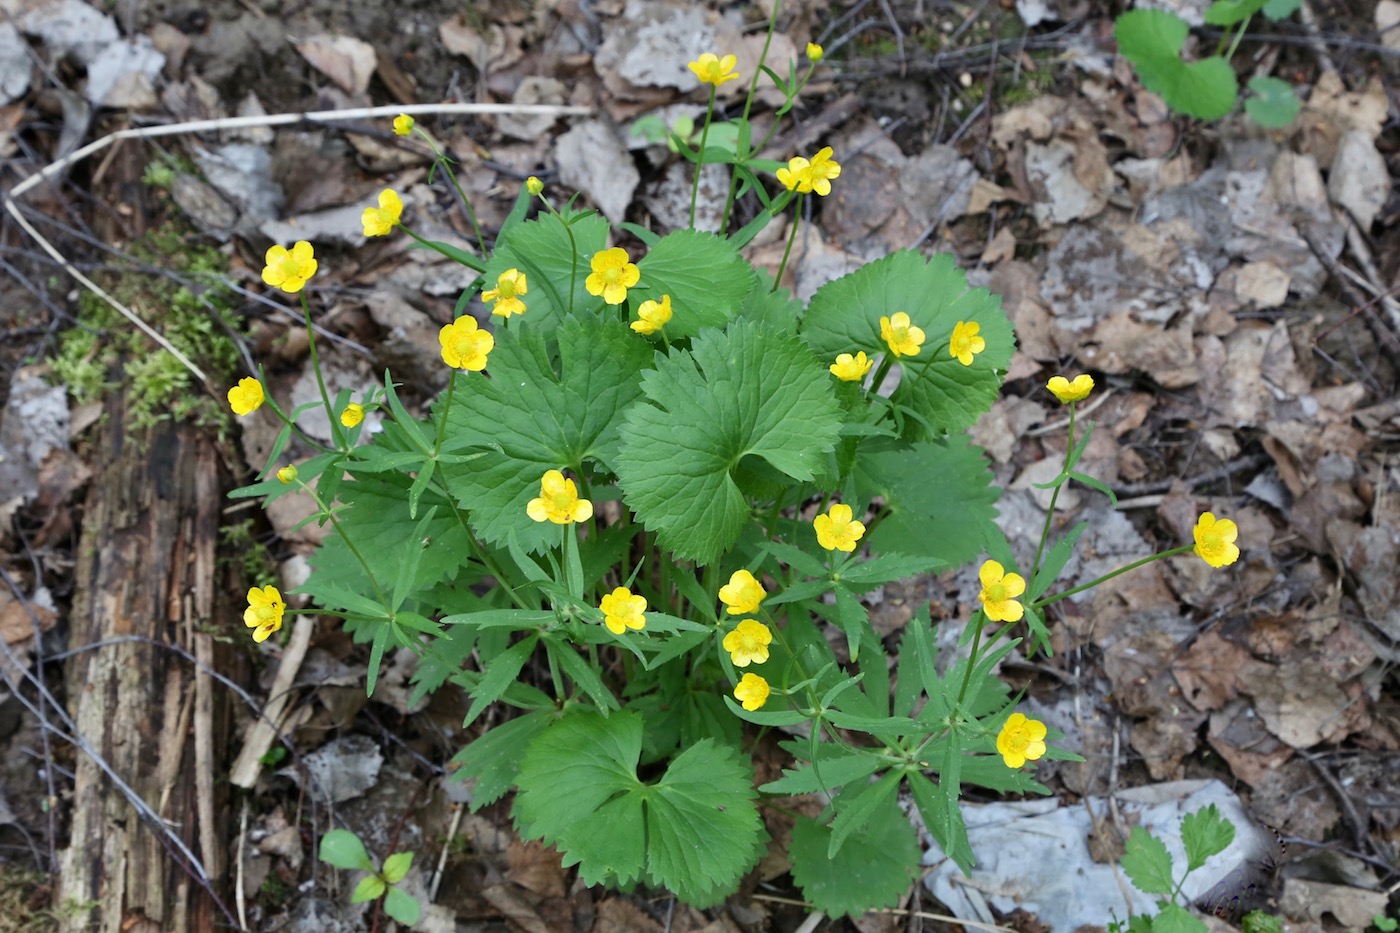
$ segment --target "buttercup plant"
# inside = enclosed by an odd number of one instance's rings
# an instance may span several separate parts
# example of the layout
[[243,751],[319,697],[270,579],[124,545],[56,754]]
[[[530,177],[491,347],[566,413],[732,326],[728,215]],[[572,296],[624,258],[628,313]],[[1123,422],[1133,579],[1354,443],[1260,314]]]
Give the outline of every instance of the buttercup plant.
[[[308,495],[330,532],[298,592],[370,649],[367,690],[373,694],[384,652],[403,645],[420,655],[413,699],[453,683],[470,696],[464,730],[496,703],[512,709],[453,759],[459,777],[472,780],[474,810],[515,792],[511,813],[520,835],[558,847],[587,884],[664,887],[692,905],[712,905],[732,893],[766,849],[760,802],[771,795],[824,794],[821,819],[799,818],[788,854],[798,884],[819,909],[841,915],[895,902],[919,868],[919,839],[897,802],[905,787],[931,835],[965,871],[975,864],[958,803],[965,784],[1007,793],[1048,793],[1026,767],[1037,760],[1076,760],[1054,730],[1022,713],[995,668],[1017,646],[1050,652],[1045,607],[1102,581],[1050,594],[1085,525],[1052,544],[1049,518],[1028,569],[996,526],[991,470],[965,431],[996,399],[1013,351],[1013,332],[994,295],[969,287],[950,256],[899,251],[825,285],[803,306],[738,252],[767,223],[841,184],[833,149],[780,161],[757,160],[746,129],[752,84],[733,153],[716,160],[702,145],[694,160],[728,164],[736,186],[759,199],[759,215],[740,230],[655,232],[629,226],[641,245],[611,246],[616,233],[598,213],[551,202],[538,178],[526,182],[498,236],[477,255],[450,244],[422,242],[481,273],[439,335],[448,386],[420,419],[404,408],[390,375],[363,399],[324,390],[307,296],[317,270],[310,245],[268,251],[269,283],[300,296],[322,398],[287,413],[269,397],[261,373],[230,390],[230,406],[246,417],[276,417],[283,426],[259,480],[235,496]],[[969,565],[980,558],[980,591],[957,659],[939,669],[927,607],[906,626],[896,651],[875,634],[861,596],[888,582]],[[1233,524],[1206,514],[1193,543],[1137,563],[1195,551],[1214,565],[1237,558]],[[794,762],[779,780],[754,788],[752,725],[770,731]],[[1055,493],[1072,479],[1113,495],[1103,484],[1074,470],[1090,434],[1077,438],[1076,406],[1086,396],[1070,393],[1070,441]],[[416,238],[402,215],[380,197],[365,219]],[[331,417],[329,442],[305,434],[298,419],[318,405]],[[250,594],[249,624],[273,636],[265,588]],[[712,89],[733,77],[725,54],[696,70]],[[382,431],[368,439],[351,407],[382,412]],[[762,65],[793,100],[803,85],[792,65],[787,82]],[[491,310],[489,331],[466,308],[477,295]],[[292,465],[284,458],[294,435],[312,452]],[[856,865],[879,882],[856,888],[845,882]],[[807,76],[823,56],[809,48]]]

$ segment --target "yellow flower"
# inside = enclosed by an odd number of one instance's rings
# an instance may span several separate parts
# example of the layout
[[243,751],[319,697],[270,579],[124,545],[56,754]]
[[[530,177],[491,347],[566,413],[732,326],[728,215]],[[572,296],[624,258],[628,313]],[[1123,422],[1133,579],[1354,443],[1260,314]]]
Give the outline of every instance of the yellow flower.
[[821,196],[829,195],[831,189],[830,180],[840,176],[841,166],[831,158],[833,151],[831,147],[823,147],[810,161],[802,157],[795,157],[789,160],[788,166],[777,170],[776,177],[790,191],[805,193],[814,191]]
[[994,560],[986,560],[979,570],[979,577],[983,587],[978,596],[987,618],[994,621],[1017,622],[1023,617],[1024,607],[1015,599],[1025,592],[1026,582],[1020,574],[1006,573],[1003,565]]
[[340,414],[340,421],[343,426],[347,428],[353,428],[360,424],[364,419],[364,409],[360,404],[352,402],[348,404],[344,411]]
[[385,188],[378,197],[378,207],[365,208],[362,215],[363,236],[370,237],[387,235],[399,223],[404,205],[399,195],[392,188]]
[[829,367],[830,372],[842,381],[858,382],[862,380],[871,369],[872,362],[863,350],[854,355],[847,353],[843,353],[838,355],[834,364]]
[[702,84],[710,84],[717,87],[731,80],[737,80],[740,76],[734,70],[738,60],[734,54],[726,55],[721,58],[712,53],[702,53],[696,61],[688,63],[688,67]]
[[1193,529],[1195,544],[1194,552],[1211,566],[1216,568],[1231,564],[1238,560],[1241,552],[1235,543],[1238,535],[1237,525],[1231,520],[1217,520],[1212,512],[1204,512]]
[[769,657],[768,645],[773,641],[773,634],[763,623],[753,619],[745,619],[739,623],[737,627],[723,638],[722,643],[724,650],[730,652],[732,663],[737,667],[746,667],[751,663],[765,663]]
[[533,196],[539,196],[542,192],[544,188],[544,184],[540,178],[532,175],[527,178],[526,183],[526,188],[529,194]]
[[808,168],[808,179],[809,189],[823,197],[829,195],[831,190],[830,180],[839,177],[841,170],[840,164],[831,159],[834,150],[830,147],[824,147],[813,156]]
[[728,584],[721,587],[718,594],[721,602],[728,607],[726,612],[731,615],[741,615],[757,612],[767,593],[757,579],[747,569],[741,569],[732,574]]
[[816,64],[820,62],[824,57],[824,49],[820,44],[809,42],[806,47],[806,55],[811,63]]
[[1018,712],[1012,714],[1002,728],[996,740],[997,752],[1001,754],[1007,767],[1019,770],[1028,760],[1037,760],[1043,756],[1047,749],[1044,740],[1047,733],[1045,725]]
[[776,172],[777,179],[790,191],[799,190],[806,192],[811,190],[809,169],[810,165],[809,161],[803,157],[795,157],[790,159],[786,168],[779,168]]
[[549,521],[556,524],[564,524],[587,521],[593,515],[593,506],[589,500],[579,498],[574,480],[566,479],[559,470],[549,470],[543,476],[541,482],[541,495],[527,503],[527,515],[536,522]]
[[604,614],[604,622],[608,629],[615,634],[622,635],[628,628],[640,631],[645,625],[644,613],[648,604],[644,596],[632,594],[628,588],[619,586],[611,593],[603,596],[599,607]]
[[281,628],[285,604],[279,591],[275,586],[269,585],[262,588],[252,587],[247,594],[248,605],[244,614],[245,625],[254,629],[253,636],[255,642],[261,643]]
[[985,339],[979,336],[980,326],[977,322],[967,322],[959,321],[955,326],[952,335],[949,348],[951,356],[958,359],[965,367],[972,364],[974,355],[983,351],[986,346]]
[[486,367],[488,354],[494,347],[494,337],[488,332],[479,330],[477,323],[470,315],[464,315],[440,330],[440,343],[443,361],[453,368],[479,372]]
[[517,296],[526,294],[528,290],[526,275],[514,267],[500,274],[497,280],[497,287],[483,292],[482,297],[483,302],[495,302],[491,314],[507,318],[514,314],[524,314],[527,305]]
[[626,300],[627,290],[637,284],[640,279],[639,267],[632,263],[625,248],[615,247],[595,253],[590,262],[592,272],[585,280],[586,290],[593,296],[602,296],[606,304],[617,305]]
[[265,267],[262,272],[262,280],[268,285],[279,288],[288,293],[298,293],[315,273],[318,267],[311,244],[305,240],[296,242],[290,250],[280,245],[275,245],[269,248],[265,256]]
[[1054,376],[1047,383],[1048,390],[1062,403],[1066,404],[1083,400],[1089,395],[1094,387],[1094,382],[1091,376],[1084,374],[1077,376],[1071,381],[1062,376]]
[[401,136],[406,136],[410,134],[415,127],[415,121],[413,117],[407,114],[401,113],[393,120],[393,129],[396,135]]
[[880,321],[881,337],[896,357],[918,355],[926,336],[924,330],[912,325],[909,315],[904,312],[898,312],[891,317],[881,316]]
[[838,549],[847,552],[852,552],[865,531],[865,526],[860,521],[854,521],[851,506],[843,504],[832,504],[828,513],[816,516],[813,522],[819,545],[829,551]]
[[639,333],[649,335],[661,330],[672,318],[671,298],[668,294],[663,296],[659,303],[653,300],[644,301],[638,308],[638,315],[640,320],[630,323],[631,329]]
[[296,480],[298,473],[296,465],[288,465],[278,470],[276,475],[279,481],[284,484],[290,484]]
[[241,417],[247,415],[261,407],[265,399],[264,389],[256,378],[245,377],[227,391],[227,398],[231,408],[235,414]]
[[751,673],[746,673],[734,690],[734,695],[740,702],[745,711],[755,711],[761,708],[766,702],[771,692],[768,682],[761,676]]

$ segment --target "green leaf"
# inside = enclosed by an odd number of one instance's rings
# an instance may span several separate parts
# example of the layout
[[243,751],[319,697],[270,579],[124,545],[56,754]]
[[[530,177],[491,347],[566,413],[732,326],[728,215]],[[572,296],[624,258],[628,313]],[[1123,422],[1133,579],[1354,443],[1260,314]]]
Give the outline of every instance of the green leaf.
[[1073,471],[1067,474],[1069,478],[1095,489],[1105,495],[1113,506],[1117,507],[1117,498],[1112,489],[1100,480],[1091,476],[1075,471]]
[[716,890],[735,884],[757,860],[761,823],[754,805],[751,768],[732,750],[705,739],[678,755],[657,784],[643,784],[636,773],[642,742],[642,717],[626,711],[606,718],[590,711],[566,715],[533,741],[520,770],[514,814],[522,836],[557,845],[565,855],[564,866],[578,864],[584,883],[627,883],[642,877],[668,888],[687,901],[710,898]]
[[834,802],[836,816],[830,825],[831,835],[828,843],[827,858],[835,858],[849,836],[857,830],[863,830],[867,821],[882,804],[896,800],[902,777],[899,771],[889,771],[873,784],[865,783],[847,785]]
[[425,240],[408,243],[408,249],[430,249],[457,262],[462,265],[480,273],[484,267],[482,259],[476,255],[451,244],[440,241]]
[[1232,842],[1236,833],[1234,825],[1220,814],[1214,803],[1184,816],[1182,824],[1182,838],[1188,861],[1187,871],[1199,869],[1210,857],[1224,851]]
[[894,553],[884,553],[846,569],[840,574],[839,579],[846,584],[854,584],[855,589],[862,590],[897,580],[905,580],[920,574],[941,571],[948,566],[942,561],[925,556],[911,556]]
[[1043,595],[1057,578],[1073,553],[1074,546],[1088,526],[1088,522],[1081,522],[1056,542],[1047,555],[1043,563],[1030,583],[1025,598],[1025,602],[1031,602]]
[[555,633],[551,633],[544,636],[543,642],[547,653],[567,676],[600,708],[606,710],[615,710],[620,708],[616,699],[604,684],[597,670],[580,656],[573,644],[563,637]]
[[1262,9],[1265,4],[1265,0],[1215,0],[1206,10],[1204,14],[1204,21],[1208,24],[1218,26],[1230,26],[1245,20],[1251,17]]
[[[841,786],[867,777],[883,766],[878,756],[868,751],[858,750],[854,753],[832,753],[830,758],[823,754],[817,764],[804,763],[795,770],[784,770],[783,777],[761,786],[760,790],[765,793],[777,795],[794,795],[819,792],[828,793]],[[823,743],[822,748],[830,747],[830,743]]]
[[1256,76],[1249,81],[1248,88],[1253,96],[1247,97],[1244,104],[1246,112],[1259,125],[1269,128],[1281,128],[1289,126],[1297,116],[1301,108],[1301,102],[1293,88],[1288,82],[1270,76]]
[[652,358],[651,344],[617,321],[570,319],[558,327],[558,373],[543,329],[528,321],[500,336],[491,357],[491,379],[474,381],[472,391],[458,394],[449,414],[449,432],[465,435],[486,449],[486,455],[464,466],[442,466],[450,490],[471,512],[471,524],[483,538],[495,545],[506,545],[513,530],[522,548],[537,554],[559,544],[559,526],[531,521],[526,512],[528,502],[539,495],[541,477],[550,469],[579,469],[587,459],[612,468],[621,410],[640,395],[638,373]]
[[863,443],[854,476],[857,492],[862,499],[884,497],[888,513],[868,537],[873,550],[882,553],[894,552],[923,556],[954,565],[966,563],[982,551],[985,538],[995,527],[996,509],[992,506],[1000,494],[981,449],[972,445],[961,433],[942,440],[903,445],[880,439]]
[[352,832],[342,829],[333,829],[324,834],[320,842],[319,859],[335,867],[344,870],[374,870],[374,864],[358,836]]
[[638,263],[641,278],[637,286],[629,290],[629,300],[634,307],[645,299],[658,301],[668,293],[672,300],[673,318],[666,326],[666,334],[671,341],[693,337],[705,328],[722,328],[733,318],[741,303],[753,288],[755,277],[752,267],[739,254],[733,244],[713,234],[694,230],[678,230],[663,237]]
[[1152,918],[1152,933],[1206,933],[1210,929],[1206,924],[1183,907],[1174,903],[1166,903],[1156,917]]
[[1302,0],[1267,0],[1262,9],[1265,16],[1272,21],[1277,22],[1290,16],[1299,9]]
[[[607,220],[595,215],[574,219],[568,228],[555,215],[547,215],[519,224],[497,247],[486,267],[484,278],[493,288],[499,276],[512,267],[526,274],[528,292],[522,297],[528,309],[524,318],[537,328],[552,329],[571,315],[570,308],[577,310],[598,307],[599,299],[588,294],[584,285],[593,255],[606,247],[609,228]],[[491,358],[491,373],[495,377],[497,355],[493,352]],[[572,303],[569,297],[572,278]],[[502,337],[498,332],[498,349]]]
[[421,912],[421,906],[416,898],[397,888],[389,888],[383,905],[387,915],[399,923],[410,927],[418,922]]
[[[425,491],[420,504],[436,510],[421,530],[408,512],[407,493],[411,480],[399,472],[357,476],[347,481],[340,488],[339,526],[371,564],[377,578],[385,585],[399,576],[402,562],[416,561],[409,592],[426,589],[456,576],[466,564],[470,548],[468,534],[448,500],[435,490]],[[369,601],[377,598],[362,566],[336,530],[310,559],[315,571],[301,590],[320,599],[337,588],[358,593]],[[425,537],[432,540],[427,547],[420,546]]]
[[1174,889],[1172,877],[1172,860],[1164,843],[1139,826],[1133,828],[1126,843],[1126,850],[1121,862],[1122,867],[1134,885],[1144,893],[1170,895]]
[[[952,256],[940,253],[927,261],[917,252],[899,251],[822,286],[812,298],[802,324],[803,337],[828,366],[839,353],[867,352],[872,358],[888,351],[880,335],[880,318],[904,311],[927,335],[918,355],[897,360],[903,375],[891,399],[931,425],[937,434],[959,431],[973,424],[995,401],[1015,344],[1011,325],[1000,308],[1000,299],[984,289],[969,289],[965,277]],[[949,354],[949,341],[958,321],[977,322],[987,347],[966,367]],[[927,435],[924,428],[910,427],[910,438]]]
[[385,893],[387,886],[383,879],[374,874],[370,874],[361,879],[353,891],[350,898],[350,903],[360,903],[375,900]]
[[531,634],[491,660],[479,684],[471,693],[473,700],[463,722],[464,729],[485,711],[487,707],[501,697],[514,682],[525,662],[533,651],[539,635]]
[[508,721],[481,736],[457,753],[451,762],[461,767],[453,774],[454,779],[476,778],[471,803],[472,813],[501,798],[514,783],[517,772],[530,742],[548,726],[555,716],[551,711],[535,711]]
[[896,905],[918,873],[920,849],[913,827],[898,806],[895,795],[881,797],[866,817],[859,831],[850,837],[834,856],[829,858],[833,831],[806,817],[799,817],[792,831],[790,855],[794,880],[816,908],[834,917],[845,915],[854,917],[868,910]]
[[391,855],[386,859],[381,873],[384,879],[391,885],[402,881],[411,867],[414,856],[412,852],[399,852]]
[[1144,87],[1160,95],[1172,110],[1203,120],[1213,120],[1224,116],[1233,108],[1238,89],[1237,78],[1230,64],[1218,55],[1189,63],[1180,59],[1180,52],[1189,30],[1188,24],[1178,16],[1163,10],[1131,10],[1116,18],[1115,33],[1121,54],[1133,64]]
[[811,480],[836,438],[839,414],[828,375],[814,356],[793,337],[737,321],[724,332],[709,330],[697,337],[688,351],[675,348],[641,379],[646,399],[637,401],[626,414],[617,472],[628,501],[642,523],[677,557],[710,564],[735,543],[750,513],[749,500],[734,475],[744,460],[759,460],[795,480]]

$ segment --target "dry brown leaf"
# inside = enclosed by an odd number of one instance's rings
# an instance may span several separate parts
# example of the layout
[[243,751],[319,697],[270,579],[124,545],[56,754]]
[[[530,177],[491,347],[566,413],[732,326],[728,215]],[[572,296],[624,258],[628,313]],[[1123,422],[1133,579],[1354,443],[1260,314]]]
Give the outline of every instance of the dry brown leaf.
[[512,840],[506,854],[508,867],[506,874],[507,879],[514,883],[545,897],[558,898],[565,896],[566,886],[562,866],[562,855],[557,849],[546,847],[536,841],[526,842]]
[[1345,133],[1339,142],[1328,181],[1328,192],[1333,202],[1348,212],[1363,231],[1368,230],[1384,206],[1393,188],[1385,160],[1370,137],[1362,131],[1352,130]]
[[597,913],[591,933],[658,933],[662,928],[656,921],[631,902],[619,897],[609,897],[597,905]]
[[319,35],[295,44],[297,51],[315,68],[333,81],[348,94],[364,94],[376,67],[376,54],[372,45],[359,39],[343,35]]
[[1246,663],[1239,671],[1240,689],[1253,697],[1256,710],[1271,733],[1293,748],[1307,749],[1322,742],[1340,742],[1364,726],[1364,704],[1352,704],[1344,690],[1311,659],[1296,658],[1276,666],[1257,662]]
[[1258,786],[1293,756],[1294,751],[1268,732],[1251,704],[1241,698],[1230,702],[1220,711],[1211,715],[1209,720],[1208,743],[1226,762],[1236,777],[1252,786]]
[[1400,51],[1400,0],[1380,0],[1374,14],[1376,29],[1384,45],[1393,50]]

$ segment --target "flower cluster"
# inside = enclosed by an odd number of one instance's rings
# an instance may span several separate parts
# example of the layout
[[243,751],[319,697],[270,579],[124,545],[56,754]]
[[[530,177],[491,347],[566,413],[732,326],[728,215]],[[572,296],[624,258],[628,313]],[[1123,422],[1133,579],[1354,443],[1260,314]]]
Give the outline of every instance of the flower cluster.
[[823,147],[809,160],[800,156],[790,159],[786,168],[779,168],[776,173],[778,180],[790,191],[801,193],[815,192],[819,196],[826,196],[830,194],[831,188],[830,180],[839,177],[841,170],[841,165],[832,159],[833,151],[832,147]]

